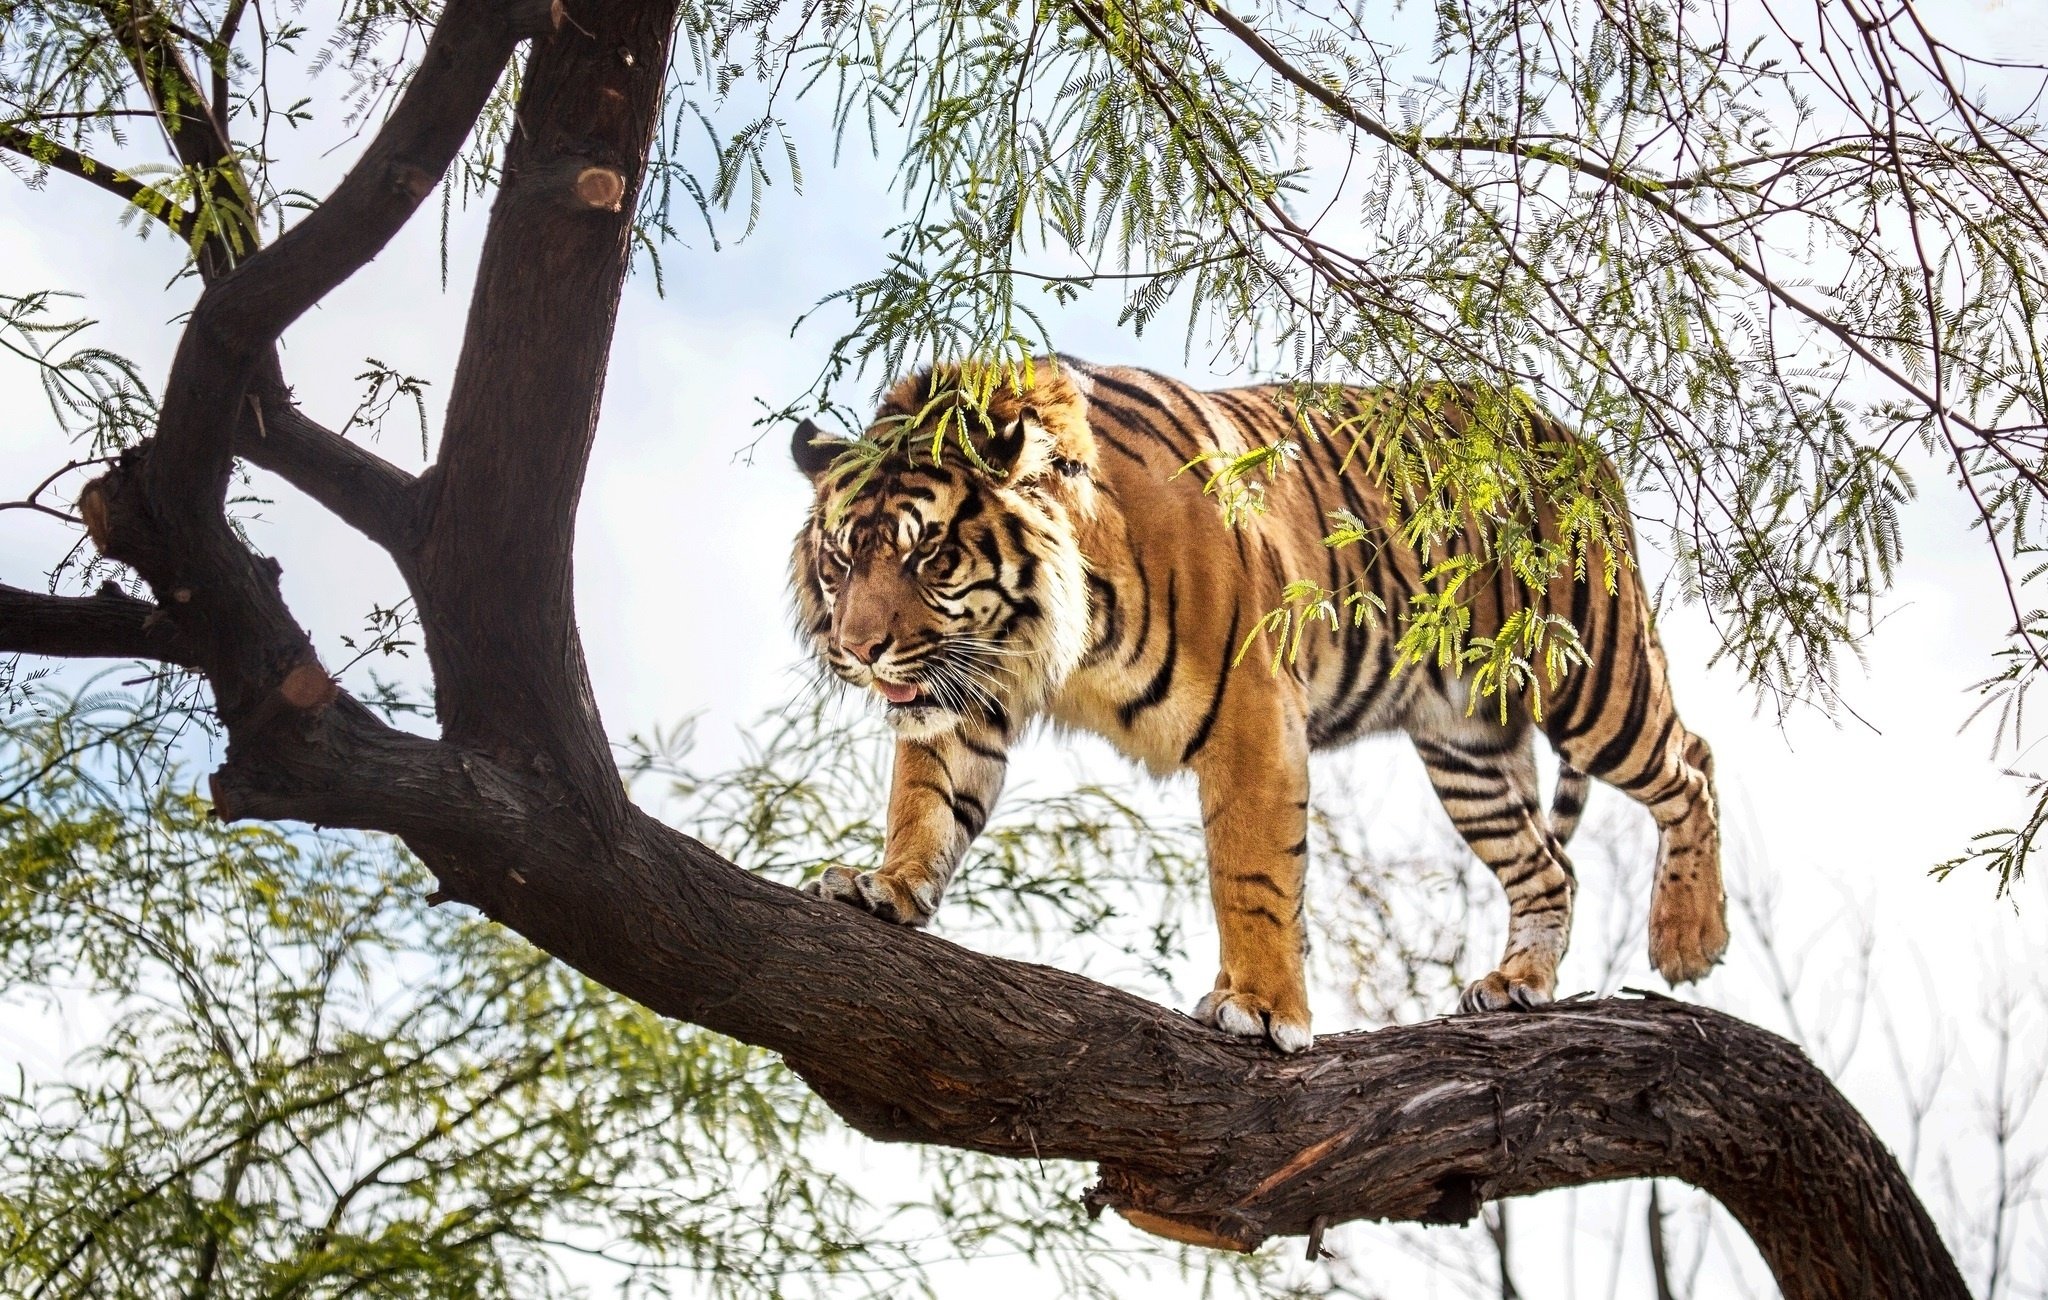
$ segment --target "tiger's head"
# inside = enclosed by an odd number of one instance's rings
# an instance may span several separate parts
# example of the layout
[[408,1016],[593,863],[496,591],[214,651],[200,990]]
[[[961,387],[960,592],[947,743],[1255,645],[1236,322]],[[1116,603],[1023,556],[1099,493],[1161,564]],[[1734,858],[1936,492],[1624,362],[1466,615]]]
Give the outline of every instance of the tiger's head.
[[[960,371],[947,366],[903,380],[888,394],[861,445],[825,436],[807,419],[794,432],[792,456],[815,487],[815,500],[795,545],[792,568],[798,626],[831,673],[880,697],[893,728],[905,738],[932,738],[975,718],[1004,729],[1045,702],[1081,659],[1089,627],[1086,569],[1076,526],[1094,513],[1095,446],[1088,424],[1082,376],[1044,360],[1028,389],[1000,388],[977,413],[959,396]],[[933,448],[941,413],[951,411],[946,434]]]

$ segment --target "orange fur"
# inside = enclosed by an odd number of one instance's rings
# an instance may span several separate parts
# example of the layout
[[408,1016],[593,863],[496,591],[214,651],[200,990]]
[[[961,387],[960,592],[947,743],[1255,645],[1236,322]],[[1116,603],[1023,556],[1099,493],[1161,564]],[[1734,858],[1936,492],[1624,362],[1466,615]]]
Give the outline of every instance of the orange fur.
[[[1591,773],[1649,806],[1663,842],[1650,928],[1653,962],[1673,982],[1701,977],[1726,947],[1710,755],[1677,720],[1644,593],[1625,564],[1614,588],[1561,575],[1537,603],[1570,616],[1594,662],[1556,690],[1542,724],[1566,771],[1547,813],[1537,799],[1531,719],[1519,703],[1467,709],[1466,683],[1432,665],[1394,673],[1393,634],[1382,623],[1306,634],[1297,660],[1272,673],[1259,653],[1231,668],[1244,640],[1293,578],[1373,591],[1396,617],[1425,583],[1426,561],[1392,533],[1393,507],[1368,455],[1345,461],[1352,442],[1328,413],[1299,411],[1285,388],[1200,391],[1149,372],[1044,360],[1029,390],[1000,389],[967,428],[974,452],[942,446],[935,462],[928,430],[935,412],[950,409],[957,371],[915,375],[889,393],[869,434],[890,450],[872,465],[842,459],[806,425],[794,449],[819,491],[794,552],[798,623],[822,659],[847,682],[904,698],[888,710],[900,738],[884,863],[871,873],[831,867],[813,890],[906,923],[925,922],[1000,791],[1009,745],[1033,718],[1098,733],[1156,774],[1192,768],[1199,782],[1220,942],[1219,976],[1196,1014],[1217,1027],[1296,1050],[1310,1041],[1303,963],[1309,750],[1392,729],[1409,733],[1452,820],[1505,886],[1512,920],[1501,966],[1466,990],[1467,1010],[1538,1004],[1552,997],[1576,885],[1563,849]],[[1261,515],[1229,528],[1188,462],[1299,437],[1304,419],[1317,430]],[[1531,598],[1514,580],[1498,576],[1473,590],[1473,635],[1487,635]],[[1410,417],[1415,393],[1351,389],[1342,403],[1368,429]],[[1319,541],[1340,508],[1374,533],[1370,543],[1334,550]],[[1453,423],[1465,418],[1455,390],[1431,389],[1428,404]],[[1567,437],[1535,416],[1531,437]],[[1455,546],[1484,547],[1471,530]]]

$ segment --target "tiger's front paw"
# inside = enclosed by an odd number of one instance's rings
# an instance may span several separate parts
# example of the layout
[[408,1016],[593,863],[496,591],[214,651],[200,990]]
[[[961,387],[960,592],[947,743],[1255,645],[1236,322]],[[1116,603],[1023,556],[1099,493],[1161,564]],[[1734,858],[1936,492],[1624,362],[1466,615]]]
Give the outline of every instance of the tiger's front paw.
[[1555,964],[1537,959],[1531,954],[1524,953],[1507,959],[1501,968],[1468,986],[1460,999],[1459,1010],[1464,1013],[1512,1009],[1531,1010],[1549,1004],[1553,999],[1556,983]]
[[1548,1004],[1552,999],[1549,993],[1526,982],[1513,980],[1498,970],[1467,986],[1460,999],[1459,1010],[1463,1013],[1512,1009],[1528,1010]]
[[937,890],[906,885],[899,879],[878,871],[856,872],[845,866],[834,865],[802,886],[802,891],[815,897],[850,904],[888,922],[918,927],[927,925],[938,902]]
[[1196,1019],[1234,1037],[1267,1038],[1278,1051],[1291,1054],[1307,1048],[1313,1040],[1305,998],[1268,999],[1250,992],[1218,988],[1203,996],[1192,1013]]

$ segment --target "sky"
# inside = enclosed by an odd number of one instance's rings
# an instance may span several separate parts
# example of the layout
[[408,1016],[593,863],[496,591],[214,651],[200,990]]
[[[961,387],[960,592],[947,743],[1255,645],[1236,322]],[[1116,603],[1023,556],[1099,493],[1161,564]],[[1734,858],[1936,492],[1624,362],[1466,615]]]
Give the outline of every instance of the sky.
[[[1984,1013],[2008,993],[2018,1001],[2016,1056],[2048,1060],[2036,954],[2048,947],[2048,902],[2038,879],[1997,900],[1990,880],[1968,871],[1938,883],[1928,869],[2024,811],[2020,787],[1992,756],[1989,730],[1962,727],[2009,617],[1988,552],[1970,532],[1967,505],[1932,466],[1919,466],[1922,496],[1906,513],[1906,558],[1880,627],[1842,681],[1853,718],[1800,709],[1782,719],[1712,658],[1718,642],[1703,611],[1669,598],[1658,615],[1681,713],[1716,751],[1731,883],[1761,896],[1818,1055],[1885,1138],[1903,1151],[1910,1132],[1888,1033],[1911,1067],[1951,1050],[1956,1065],[1921,1159],[1931,1171],[1951,1156],[1954,1197],[1972,1205],[1989,1175],[1977,1098],[1995,1065]],[[627,286],[577,538],[578,606],[596,696],[613,736],[698,716],[705,762],[736,753],[741,725],[793,702],[806,679],[787,615],[787,553],[810,490],[787,460],[786,433],[754,426],[764,406],[779,406],[807,385],[844,320],[827,310],[792,328],[826,293],[874,271],[897,210],[882,167],[855,155],[830,168],[816,110],[799,108],[791,123],[810,151],[803,195],[779,185],[751,236],[716,247],[698,229],[664,251],[664,293],[644,270]],[[306,411],[334,428],[355,408],[366,358],[426,378],[435,429],[456,352],[483,212],[456,213],[444,286],[436,222],[424,213],[377,260],[287,332],[283,365]],[[192,292],[168,239],[137,239],[108,196],[57,175],[39,192],[0,175],[0,293],[67,288],[97,324],[91,341],[134,358],[160,383]],[[253,538],[283,564],[284,594],[334,666],[369,609],[403,594],[382,554],[273,479],[258,474]],[[1384,737],[1318,763],[1318,784],[1362,791],[1391,838],[1429,835],[1442,820],[1406,742]],[[1051,317],[1061,350],[1096,361],[1148,365],[1199,383],[1235,381],[1182,354],[1177,327],[1141,339],[1115,327],[1115,298],[1098,293]],[[0,364],[0,495],[15,496],[70,456],[27,367]],[[1727,964],[1692,995],[1781,1030],[1789,1028],[1756,920],[1737,909]],[[0,581],[34,587],[71,537],[51,520],[0,512]],[[1131,773],[1099,742],[1040,736],[1025,767],[1038,782]],[[1553,1226],[1641,1212],[1641,1189],[1614,1189],[1517,1208],[1531,1241]],[[1550,1270],[1532,1253],[1518,1283],[1533,1298],[1607,1294],[1608,1246],[1591,1238],[1581,1263]],[[2014,49],[2043,44],[2016,6],[1971,3],[1966,19]],[[376,449],[408,469],[420,467],[419,432],[403,410],[388,421]],[[1855,951],[1866,933],[1892,1031],[1857,1000]],[[2048,1281],[2048,1239],[2037,1208],[2026,1215],[2025,1274]],[[1562,974],[1564,990],[1587,987],[1600,976],[1583,933]],[[307,174],[329,177],[356,146],[323,139]],[[1603,790],[1592,814],[1625,822],[1637,812]],[[1621,984],[1660,989],[1639,951]],[[1334,1002],[1319,1013],[1318,1029],[1348,1028]],[[1644,1294],[1633,1255],[1619,1294]],[[1654,550],[1643,563],[1654,584],[1665,561]],[[1170,784],[1162,797],[1192,801],[1191,786]]]

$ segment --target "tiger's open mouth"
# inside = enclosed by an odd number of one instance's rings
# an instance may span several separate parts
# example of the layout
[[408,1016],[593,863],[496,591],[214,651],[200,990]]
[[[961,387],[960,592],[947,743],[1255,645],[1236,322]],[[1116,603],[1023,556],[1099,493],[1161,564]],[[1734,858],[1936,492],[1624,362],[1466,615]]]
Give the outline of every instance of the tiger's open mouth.
[[914,684],[895,683],[876,678],[873,685],[892,707],[906,706],[915,703],[923,693],[921,688]]

